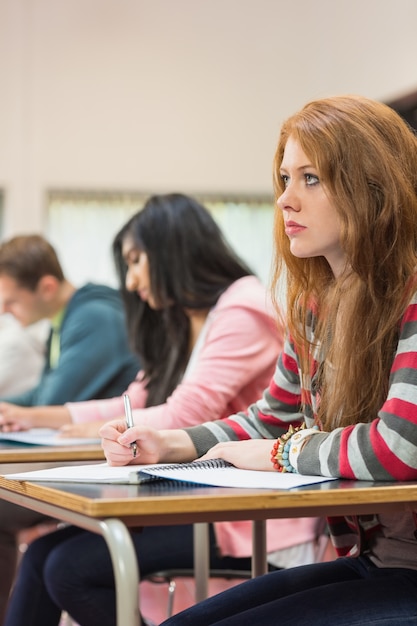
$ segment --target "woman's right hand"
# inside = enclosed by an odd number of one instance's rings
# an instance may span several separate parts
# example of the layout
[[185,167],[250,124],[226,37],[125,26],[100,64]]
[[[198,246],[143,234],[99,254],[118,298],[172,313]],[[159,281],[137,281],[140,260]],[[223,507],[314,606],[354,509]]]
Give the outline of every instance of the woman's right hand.
[[[150,464],[159,463],[162,445],[161,438],[159,432],[148,427],[136,426],[128,429],[124,419],[118,419],[106,423],[99,429],[99,434],[102,438],[102,447],[109,465],[117,466],[131,464]],[[136,443],[137,449],[136,456],[133,456],[133,448],[131,444]]]
[[[188,462],[196,459],[196,451],[190,438],[184,430],[156,430],[149,427],[136,425],[128,429],[124,418],[106,422],[100,429],[99,434],[102,438],[102,445],[108,464],[115,466],[141,464],[153,464],[163,462]],[[132,443],[136,443],[137,449],[136,457],[133,454]]]

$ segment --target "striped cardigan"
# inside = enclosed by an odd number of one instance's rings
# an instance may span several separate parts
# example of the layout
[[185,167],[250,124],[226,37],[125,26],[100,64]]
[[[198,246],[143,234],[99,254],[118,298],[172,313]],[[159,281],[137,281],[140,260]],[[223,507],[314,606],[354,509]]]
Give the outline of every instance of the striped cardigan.
[[[417,294],[415,294],[401,321],[399,339],[391,368],[388,393],[385,401],[378,412],[370,422],[319,433],[307,440],[298,458],[299,473],[359,480],[402,481],[417,480]],[[287,340],[278,361],[273,378],[259,401],[249,407],[247,411],[230,416],[226,419],[204,424],[187,430],[200,456],[220,441],[260,438],[276,438],[285,432],[290,424],[298,425],[305,420],[307,428],[312,426],[317,405],[317,390],[313,387],[306,390],[309,397],[307,414],[301,413],[301,377],[298,357],[291,341]],[[360,537],[367,539],[378,530],[378,516],[373,516],[328,518],[334,545],[340,554],[355,556],[361,551]],[[313,338],[314,317],[308,327]]]

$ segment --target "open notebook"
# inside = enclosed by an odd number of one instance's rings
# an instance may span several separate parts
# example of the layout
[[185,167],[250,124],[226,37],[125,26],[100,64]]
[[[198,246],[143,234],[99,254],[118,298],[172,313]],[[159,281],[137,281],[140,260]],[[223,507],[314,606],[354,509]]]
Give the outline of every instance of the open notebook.
[[164,480],[172,480],[190,484],[198,484],[212,486],[246,488],[286,489],[334,480],[326,477],[262,471],[242,470],[220,459],[206,461],[197,461],[190,463],[167,464],[113,467],[105,463],[101,464],[67,466],[5,475],[4,478],[16,480],[36,482],[40,481],[69,482],[114,483],[136,484]]
[[76,446],[98,444],[101,442],[101,438],[70,438],[60,436],[59,430],[46,428],[34,428],[25,431],[13,432],[0,432],[0,442],[13,442],[23,444],[46,446]]

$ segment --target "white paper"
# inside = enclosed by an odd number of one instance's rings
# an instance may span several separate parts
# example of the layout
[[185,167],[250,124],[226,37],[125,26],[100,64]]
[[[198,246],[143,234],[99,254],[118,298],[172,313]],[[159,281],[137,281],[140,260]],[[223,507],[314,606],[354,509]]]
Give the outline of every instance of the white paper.
[[94,483],[98,482],[111,483],[129,483],[129,475],[132,471],[132,466],[112,467],[103,462],[98,464],[80,465],[65,466],[12,474],[7,474],[2,477],[9,479],[34,482],[38,481],[71,482],[83,482]]
[[[77,482],[106,483],[139,483],[151,480],[158,476],[172,480],[212,486],[246,488],[258,488],[287,490],[296,487],[319,483],[335,479],[323,477],[274,472],[243,470],[234,467],[218,468],[188,468],[189,464],[184,464],[182,469],[173,469],[172,464],[160,464],[157,469],[154,465],[134,466],[130,465],[118,467],[114,467],[102,463],[98,464],[66,466],[13,474],[6,474],[4,478],[16,480],[31,481]],[[151,474],[145,474],[148,470]]]
[[100,438],[70,438],[60,436],[58,429],[40,428],[34,428],[25,431],[11,432],[0,432],[0,444],[2,441],[9,442],[7,441],[33,445],[48,446],[75,446],[96,444],[100,444],[101,440]]
[[[159,470],[152,466],[151,475],[179,481],[184,481],[204,485],[223,487],[248,488],[283,489],[286,490],[301,486],[329,481],[334,479],[326,477],[264,471],[244,470],[235,467],[213,468],[183,468],[173,469],[171,465],[167,472],[162,466]],[[143,468],[139,473],[147,473],[146,468]]]

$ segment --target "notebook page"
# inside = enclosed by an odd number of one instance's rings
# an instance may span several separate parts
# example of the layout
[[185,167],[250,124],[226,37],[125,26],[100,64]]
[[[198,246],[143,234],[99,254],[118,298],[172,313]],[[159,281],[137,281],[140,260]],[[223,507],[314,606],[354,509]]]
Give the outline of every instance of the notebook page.
[[218,459],[213,461],[217,461],[217,466],[202,466],[199,462],[193,463],[167,465],[163,466],[144,467],[139,470],[139,478],[145,474],[150,474],[155,477],[204,485],[241,488],[290,489],[296,487],[330,481],[336,479],[326,477],[264,471],[246,470],[239,469],[229,464],[218,463]]
[[100,438],[72,438],[60,436],[59,431],[55,429],[43,428],[34,428],[26,431],[12,432],[0,432],[0,441],[13,442],[24,444],[46,446],[76,446],[96,444],[100,444],[101,440]]
[[250,488],[259,488],[285,490],[297,487],[334,480],[332,478],[285,473],[262,471],[242,470],[228,464],[215,466],[202,466],[198,463],[148,465],[138,466],[129,465],[118,467],[110,466],[106,463],[64,466],[26,472],[3,475],[7,479],[27,481],[81,482],[98,483],[139,483],[167,479],[185,483],[225,487]]

